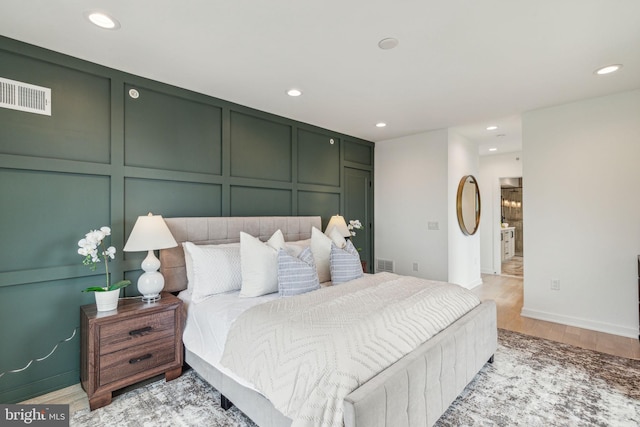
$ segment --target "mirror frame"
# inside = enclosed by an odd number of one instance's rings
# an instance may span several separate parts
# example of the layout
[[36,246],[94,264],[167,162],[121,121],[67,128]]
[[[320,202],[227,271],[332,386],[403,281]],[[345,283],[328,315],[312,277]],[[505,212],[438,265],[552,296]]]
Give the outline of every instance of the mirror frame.
[[[456,203],[456,208],[458,221],[461,231],[466,235],[474,235],[477,231],[479,227],[481,212],[481,204],[479,188],[477,179],[472,175],[465,175],[460,180],[457,192]],[[467,182],[473,182],[475,185],[475,196],[474,198],[476,202],[475,211],[475,227],[471,230],[467,229],[465,224],[464,211],[462,205],[463,201],[462,197],[464,188]]]

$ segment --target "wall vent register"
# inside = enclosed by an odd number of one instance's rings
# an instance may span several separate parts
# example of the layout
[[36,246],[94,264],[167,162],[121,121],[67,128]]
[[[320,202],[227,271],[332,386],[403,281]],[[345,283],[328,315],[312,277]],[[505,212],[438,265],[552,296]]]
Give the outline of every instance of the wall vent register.
[[0,107],[26,112],[51,116],[51,89],[22,82],[12,80],[0,77]]
[[376,270],[378,272],[389,272],[393,273],[394,271],[394,261],[391,260],[377,259]]

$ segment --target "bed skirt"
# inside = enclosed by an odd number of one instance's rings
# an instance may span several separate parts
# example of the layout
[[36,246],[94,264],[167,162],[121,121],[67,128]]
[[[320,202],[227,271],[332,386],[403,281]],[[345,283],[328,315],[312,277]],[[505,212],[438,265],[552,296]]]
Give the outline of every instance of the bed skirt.
[[[430,426],[434,424],[477,373],[493,355],[497,347],[496,307],[494,301],[486,301],[470,311],[447,328],[349,394],[344,401],[344,427],[401,427]],[[269,401],[259,393],[240,385],[186,349],[185,361],[201,376],[257,424],[261,427],[290,427],[291,420],[275,409]]]

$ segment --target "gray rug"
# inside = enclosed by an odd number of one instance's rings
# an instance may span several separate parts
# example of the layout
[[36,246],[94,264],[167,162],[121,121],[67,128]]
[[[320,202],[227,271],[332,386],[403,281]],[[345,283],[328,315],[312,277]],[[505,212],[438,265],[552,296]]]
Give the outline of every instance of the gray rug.
[[[487,364],[435,425],[440,427],[455,426],[640,426],[640,361],[621,358],[499,329],[499,346],[493,365]],[[192,426],[251,427],[256,426],[234,407],[225,412],[220,408],[220,394],[191,370],[172,382],[158,381],[114,398],[112,404],[92,412],[85,410],[76,413],[71,420],[71,426]]]

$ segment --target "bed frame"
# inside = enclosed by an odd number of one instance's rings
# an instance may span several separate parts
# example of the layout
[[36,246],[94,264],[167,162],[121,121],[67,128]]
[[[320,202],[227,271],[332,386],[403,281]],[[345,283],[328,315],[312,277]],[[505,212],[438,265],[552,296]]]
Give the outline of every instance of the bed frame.
[[[344,403],[344,426],[349,427],[408,427],[433,425],[487,362],[492,362],[497,343],[496,307],[494,301],[485,301],[438,334],[346,396]],[[177,243],[188,241],[198,244],[213,244],[238,242],[240,230],[266,240],[279,228],[287,241],[310,239],[312,225],[321,230],[321,218],[316,217],[221,217],[199,218],[164,218]],[[292,421],[281,413],[262,395],[237,383],[187,349],[184,360],[202,377],[222,394],[221,403],[223,407],[233,404],[261,427],[289,427]],[[183,249],[180,244],[177,248],[160,250],[161,271],[165,278],[165,291],[175,292],[186,289],[187,283]]]

